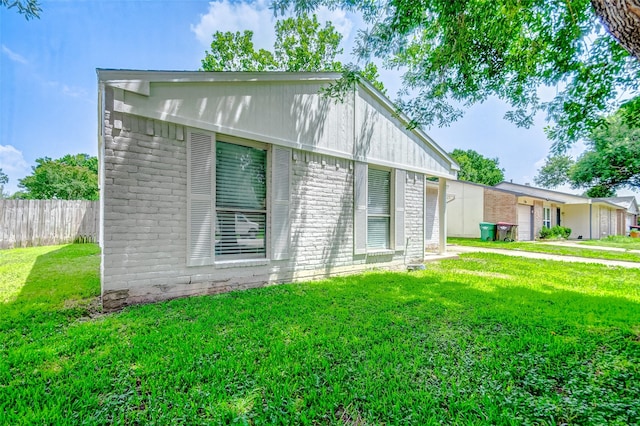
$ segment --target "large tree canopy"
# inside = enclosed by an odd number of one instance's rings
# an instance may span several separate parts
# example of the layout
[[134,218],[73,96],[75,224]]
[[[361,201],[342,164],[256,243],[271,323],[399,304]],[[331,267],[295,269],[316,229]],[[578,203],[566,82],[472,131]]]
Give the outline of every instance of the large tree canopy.
[[208,71],[341,71],[342,65],[334,58],[343,51],[339,46],[342,37],[329,21],[322,28],[314,14],[311,18],[307,17],[289,18],[277,21],[275,29],[276,39],[273,52],[262,49],[256,51],[253,44],[253,32],[248,30],[242,32],[216,32],[211,43],[211,52],[206,51],[206,55],[202,62],[202,70]]
[[99,196],[97,181],[98,164],[97,159],[86,154],[79,154],[75,155],[67,155],[59,159],[53,160],[47,156],[36,160],[37,165],[32,167],[32,174],[20,180],[18,186],[21,190],[13,196],[17,198],[30,199],[78,199],[97,200]]
[[[256,50],[253,43],[253,32],[249,30],[242,32],[214,32],[210,51],[205,52],[206,56],[202,61],[202,71],[286,71],[290,72],[313,71],[325,71],[342,72],[348,68],[335,58],[344,51],[340,46],[342,36],[329,21],[322,28],[316,16],[303,16],[278,20],[275,27],[276,38],[273,52],[263,49]],[[368,63],[359,73],[384,93],[384,87],[380,81],[377,68],[374,63]]]
[[[397,103],[412,119],[415,125],[446,125],[461,116],[465,108],[495,95],[513,106],[505,117],[521,126],[531,125],[535,112],[546,110],[554,125],[547,130],[556,151],[561,152],[600,123],[602,115],[615,109],[626,94],[637,93],[640,82],[640,62],[635,49],[640,42],[637,1],[631,0],[617,2],[580,0],[555,1],[541,0],[466,0],[462,1],[440,0],[384,0],[377,2],[350,0],[273,0],[275,13],[285,13],[292,10],[299,14],[307,13],[322,5],[362,12],[370,27],[360,34],[358,53],[366,59],[371,55],[384,59],[386,66],[403,69],[403,92]],[[540,100],[539,89],[545,86],[557,87],[557,95],[547,103]],[[616,24],[621,14],[625,19],[621,25]],[[612,37],[605,27],[617,36]]]
[[492,186],[504,181],[504,169],[499,168],[499,158],[490,159],[483,156],[477,152],[470,149],[465,151],[460,149],[456,149],[449,155],[457,162],[460,167],[458,178],[460,180],[478,183]]
[[640,126],[631,127],[624,121],[621,114],[616,114],[607,119],[605,123],[592,131],[588,143],[588,149],[574,161],[571,157],[565,155],[548,157],[546,163],[539,171],[535,179],[536,184],[546,187],[555,187],[568,182],[574,188],[588,188],[587,195],[600,197],[614,195],[617,189],[624,188],[635,190],[640,190]]

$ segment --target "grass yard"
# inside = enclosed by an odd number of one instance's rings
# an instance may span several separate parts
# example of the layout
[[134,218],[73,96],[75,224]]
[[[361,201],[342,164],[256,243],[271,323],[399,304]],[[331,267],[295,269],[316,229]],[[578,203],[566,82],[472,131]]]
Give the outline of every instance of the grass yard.
[[376,424],[623,424],[640,424],[640,270],[516,258],[487,254],[471,254],[427,266],[427,270],[409,273],[376,273],[131,307],[115,314],[95,315],[95,296],[99,293],[98,250],[94,245],[74,245],[0,252],[1,291],[0,316],[0,424],[340,424],[353,425]]
[[565,246],[553,245],[531,242],[524,242],[484,241],[478,238],[463,238],[449,237],[446,241],[450,244],[454,244],[463,246],[486,247],[490,248],[516,250],[522,251],[581,257],[636,262],[640,262],[640,253],[601,250],[588,248],[588,245],[584,248]]
[[599,246],[608,247],[621,248],[627,250],[640,250],[640,238],[634,238],[623,236],[611,236],[598,240],[592,240],[580,242],[580,244],[585,245],[595,245]]

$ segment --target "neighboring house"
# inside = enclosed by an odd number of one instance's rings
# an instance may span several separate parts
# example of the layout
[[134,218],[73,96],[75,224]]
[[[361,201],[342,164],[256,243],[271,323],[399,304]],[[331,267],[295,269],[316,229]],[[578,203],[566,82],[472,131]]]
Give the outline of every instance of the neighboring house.
[[[426,248],[446,249],[446,180],[456,179],[457,164],[420,129],[407,130],[407,119],[396,112],[396,108],[371,85],[363,81],[345,95],[343,102],[323,97],[318,91],[341,76],[334,73],[226,73],[99,70],[99,145],[102,216],[102,301],[107,311],[129,304],[200,294],[207,294],[362,271],[374,268],[403,269],[408,263],[423,261]],[[439,178],[436,191],[426,184],[426,177]]]
[[610,235],[625,235],[621,225],[626,209],[606,199],[591,198],[507,182],[503,182],[493,187],[469,182],[457,181],[447,181],[448,204],[447,209],[447,235],[455,237],[480,238],[479,222],[506,222],[518,225],[518,240],[523,241],[533,240],[539,236],[540,230],[544,227],[563,226],[573,229],[570,238],[577,239],[597,239]]
[[533,240],[542,227],[542,222],[536,219],[536,206],[542,205],[546,202],[550,202],[550,207],[556,208],[563,203],[556,200],[549,200],[539,197],[534,197],[518,191],[503,189],[475,183],[462,181],[447,181],[448,204],[447,209],[447,235],[453,237],[480,238],[479,222],[488,222],[492,223],[505,222],[518,225],[517,232],[517,239],[523,241]]
[[625,196],[623,197],[614,197],[602,198],[606,201],[622,207],[624,210],[619,210],[618,223],[619,226],[618,235],[626,235],[630,232],[631,226],[638,226],[638,217],[640,214],[640,210],[635,196]]
[[620,206],[601,198],[589,198],[572,194],[508,182],[501,182],[494,187],[520,193],[519,200],[527,200],[527,196],[533,203],[533,237],[537,237],[542,226],[551,227],[558,225],[571,228],[572,232],[570,238],[575,239],[599,239],[611,235],[623,235],[619,226],[620,211],[624,209]]

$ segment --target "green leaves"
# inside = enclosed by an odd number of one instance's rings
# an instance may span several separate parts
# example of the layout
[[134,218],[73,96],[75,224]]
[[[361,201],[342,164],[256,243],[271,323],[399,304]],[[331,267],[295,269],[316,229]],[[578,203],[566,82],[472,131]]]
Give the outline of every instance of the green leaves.
[[248,30],[242,32],[215,32],[210,51],[205,51],[206,55],[202,62],[202,71],[275,71],[298,72],[343,72],[343,79],[334,84],[329,85],[323,92],[329,96],[341,100],[352,88],[354,83],[360,78],[365,78],[384,94],[384,86],[380,81],[377,67],[369,61],[362,71],[350,64],[345,66],[335,58],[344,52],[340,45],[343,36],[338,33],[332,23],[327,21],[322,28],[315,15],[278,20],[275,27],[276,37],[273,52],[262,49],[256,51],[253,44],[253,32]]
[[[532,125],[534,114],[544,110],[553,123],[548,132],[557,153],[562,153],[577,140],[584,137],[601,122],[601,117],[618,107],[623,93],[638,93],[640,78],[640,61],[629,54],[602,26],[589,0],[574,0],[555,2],[543,0],[501,1],[467,0],[463,1],[429,0],[418,2],[407,0],[389,0],[377,3],[348,0],[275,0],[275,11],[293,10],[301,15],[322,5],[363,12],[370,28],[361,33],[356,51],[361,58],[377,57],[382,59],[386,67],[404,70],[403,90],[397,103],[415,124],[445,126],[459,118],[467,107],[495,96],[513,107],[504,117],[520,126]],[[549,101],[541,101],[538,92],[543,87],[556,87],[556,95]]]
[[15,194],[15,198],[32,199],[76,199],[97,200],[99,196],[97,180],[98,176],[98,165],[97,158],[85,154],[67,155],[59,159],[53,160],[47,156],[36,160],[37,166],[32,167],[32,175],[19,180],[18,187],[24,190]]
[[16,8],[18,13],[24,15],[25,19],[28,20],[35,18],[39,18],[39,15],[42,10],[39,5],[38,0],[0,0],[0,6],[6,7],[8,9]]
[[252,42],[253,32],[246,29],[243,33],[219,32],[214,33],[210,52],[206,51],[206,55],[202,62],[202,70],[208,71],[341,71],[342,65],[334,58],[343,51],[339,47],[342,37],[329,21],[322,29],[315,15],[310,18],[306,17],[292,18],[276,21],[276,38],[273,53],[263,49],[256,51]]
[[616,114],[600,122],[590,133],[586,151],[574,161],[567,155],[548,156],[546,163],[539,171],[534,181],[541,186],[552,188],[568,182],[575,188],[589,188],[587,195],[591,197],[605,197],[614,196],[616,189],[623,188],[636,189],[640,188],[640,121],[636,120],[638,97],[627,102],[625,107],[620,109]]
[[483,156],[475,151],[470,149],[466,151],[456,149],[449,155],[457,162],[460,167],[458,174],[458,179],[460,180],[478,183],[492,186],[504,181],[504,169],[499,169],[499,158],[490,159]]
[[8,183],[9,179],[7,175],[3,172],[2,168],[0,168],[0,199],[5,198],[9,195],[4,193],[4,185]]

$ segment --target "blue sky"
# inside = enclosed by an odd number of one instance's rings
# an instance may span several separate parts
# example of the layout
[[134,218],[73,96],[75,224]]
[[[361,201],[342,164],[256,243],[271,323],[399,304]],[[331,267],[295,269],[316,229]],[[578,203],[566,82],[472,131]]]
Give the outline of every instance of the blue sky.
[[[28,175],[37,157],[58,158],[66,154],[85,153],[97,155],[97,87],[96,68],[173,70],[197,70],[215,30],[226,31],[255,30],[254,42],[259,47],[272,48],[274,19],[267,0],[248,2],[233,1],[159,0],[130,1],[120,0],[59,0],[41,2],[42,9],[41,18],[27,21],[13,10],[0,8],[0,166],[10,178],[7,190],[14,192],[17,188],[18,179]],[[551,147],[543,132],[544,117],[540,115],[531,129],[521,129],[501,118],[508,107],[498,101],[490,100],[467,111],[465,117],[447,128],[425,129],[439,145],[449,152],[456,148],[473,149],[488,157],[498,157],[507,179],[517,183],[531,182]],[[351,62],[349,55],[357,29],[363,25],[358,16],[339,11],[319,10],[319,20],[330,20],[343,34],[344,62]],[[392,99],[399,86],[398,73],[382,71],[381,76]],[[573,153],[581,151],[578,145]]]

